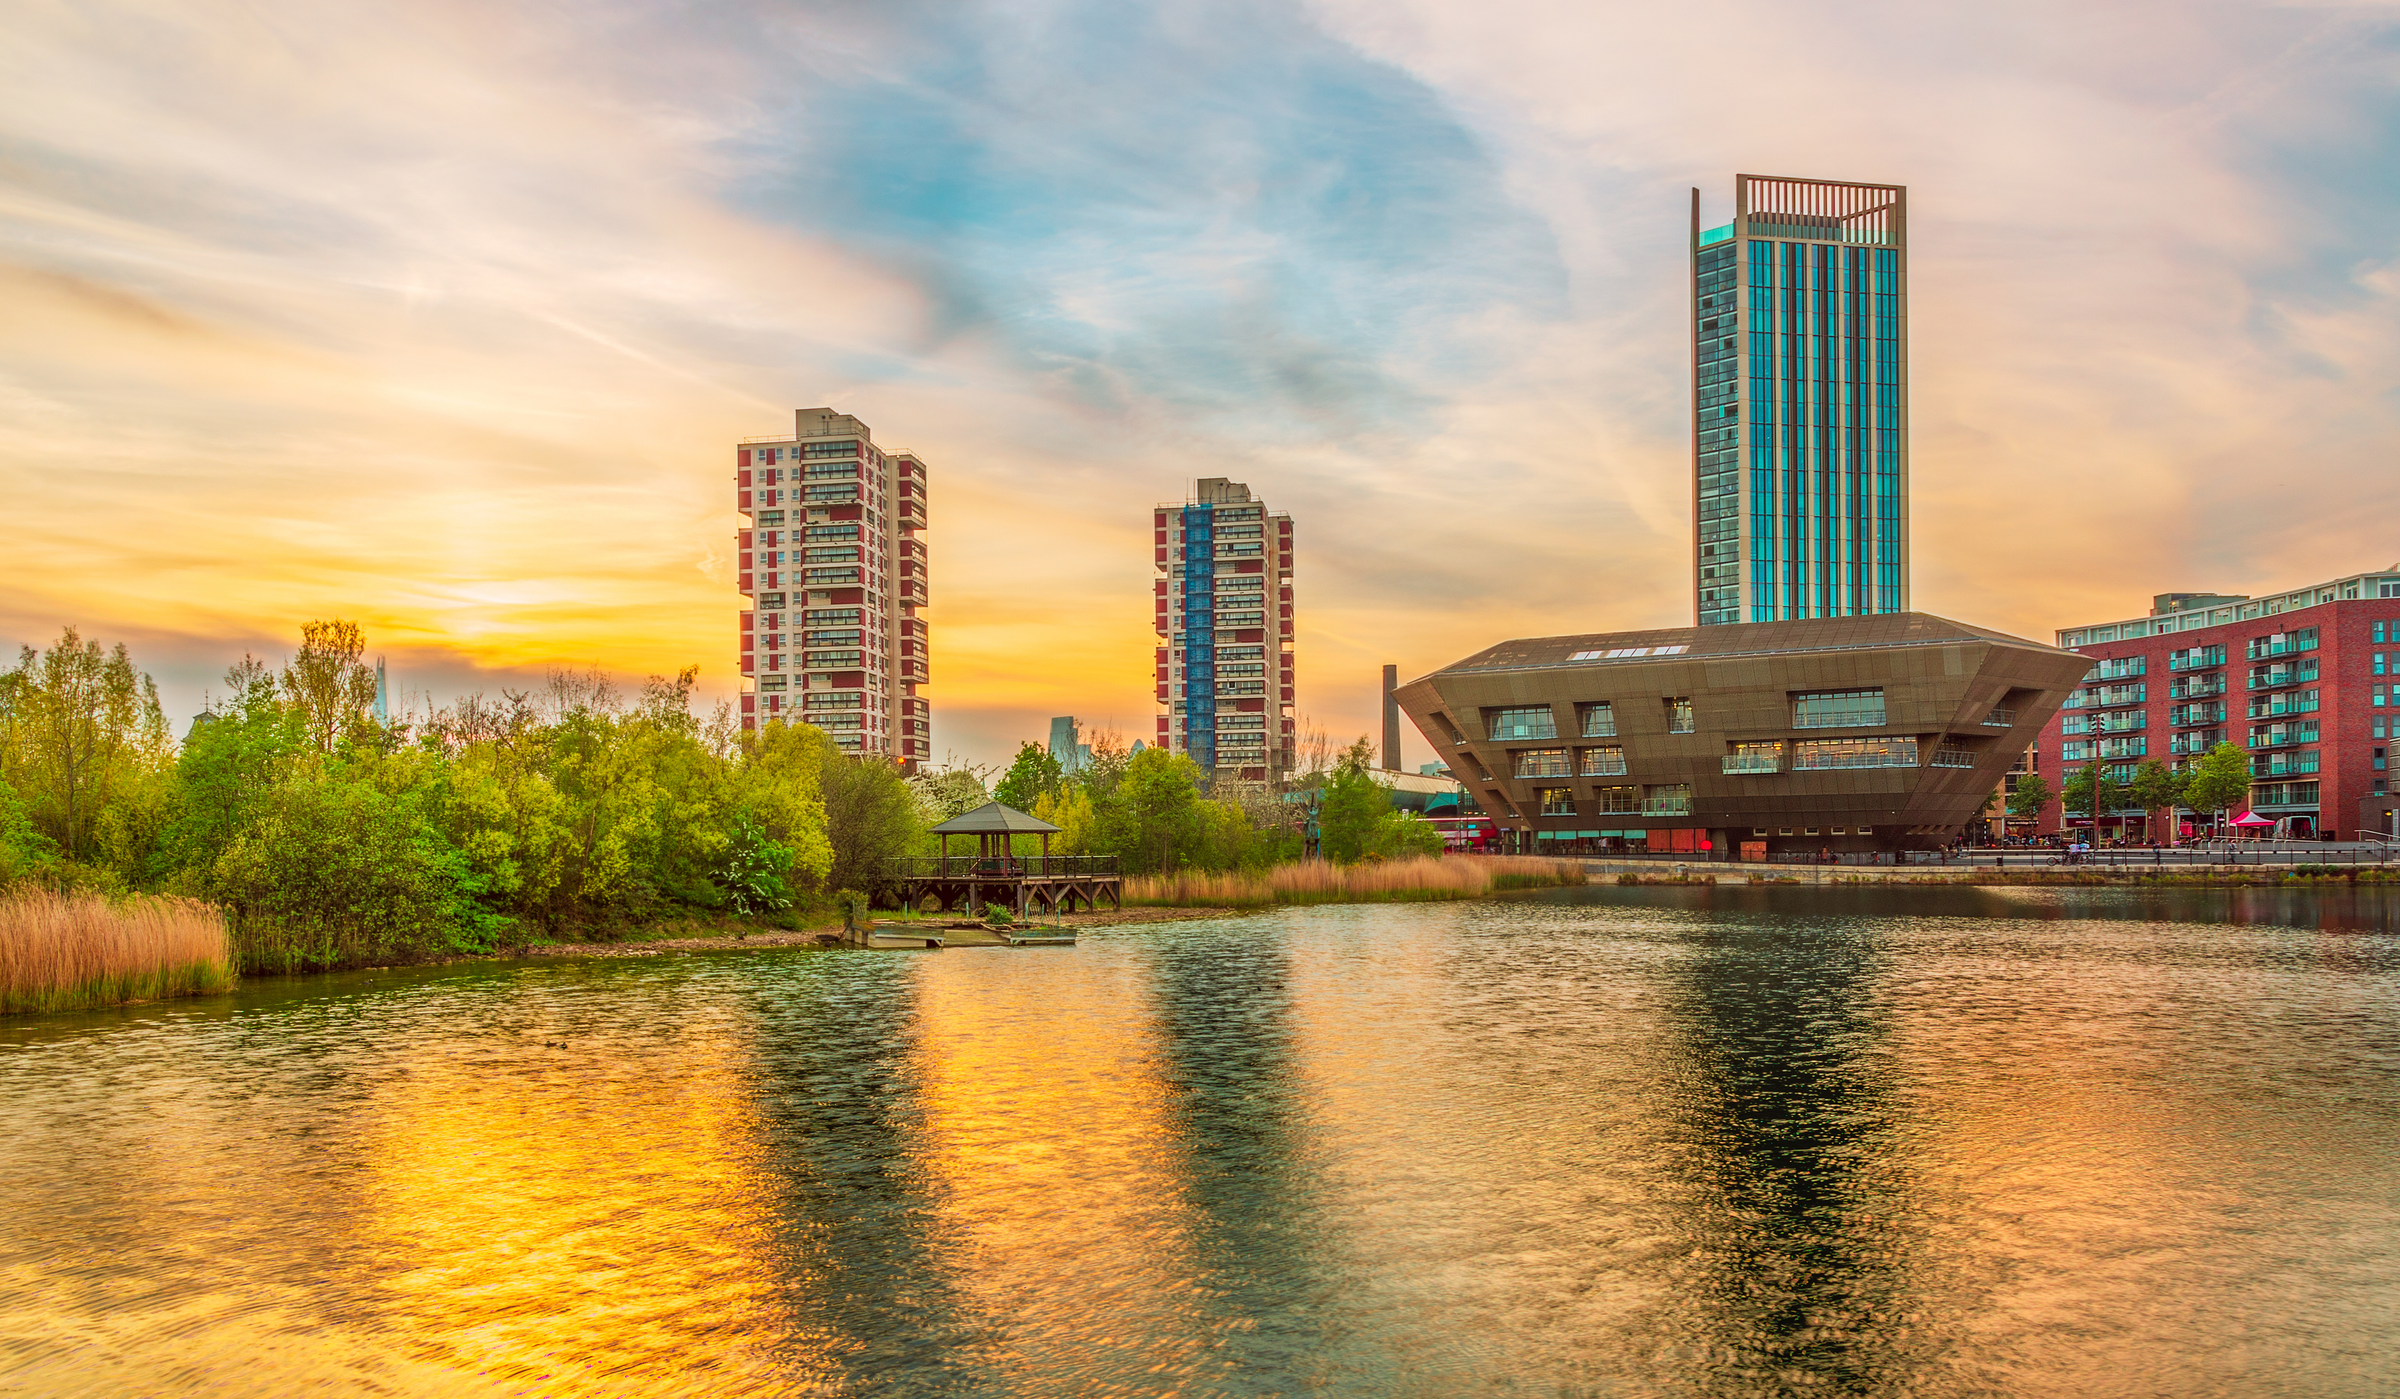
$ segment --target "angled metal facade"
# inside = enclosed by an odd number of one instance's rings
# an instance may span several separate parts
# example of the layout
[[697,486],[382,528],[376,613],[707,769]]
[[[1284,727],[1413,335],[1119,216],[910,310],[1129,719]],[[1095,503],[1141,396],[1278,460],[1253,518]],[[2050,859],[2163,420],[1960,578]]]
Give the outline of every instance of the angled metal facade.
[[1402,687],[1397,696],[1414,723],[1493,817],[1529,837],[1612,838],[1680,849],[1890,849],[1943,843],[1957,835],[2090,668],[2087,659],[2057,648],[1920,613],[1507,641]]

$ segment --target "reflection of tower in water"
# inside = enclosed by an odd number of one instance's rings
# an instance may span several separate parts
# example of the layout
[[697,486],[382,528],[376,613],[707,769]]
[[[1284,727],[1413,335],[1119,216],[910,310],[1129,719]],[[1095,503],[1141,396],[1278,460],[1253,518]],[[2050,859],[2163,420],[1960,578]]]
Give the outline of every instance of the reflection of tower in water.
[[1672,1013],[1683,1031],[1690,1070],[1679,1110],[1690,1200],[1687,1296],[1696,1332],[1709,1337],[1713,1380],[1702,1393],[1783,1392],[1780,1381],[1758,1390],[1771,1377],[1807,1376],[1801,1392],[1875,1392],[1922,1369],[1930,1343],[1923,1278],[1912,1277],[1915,1231],[1907,1215],[1910,1187],[1895,1159],[1897,1130],[1882,1020],[1874,1013],[1871,956],[1863,947],[1826,944],[1796,925],[1735,928],[1695,968]]
[[839,1393],[888,1393],[893,1386],[949,1394],[985,1393],[993,1377],[980,1361],[989,1340],[986,1327],[952,1302],[956,1291],[934,1232],[939,1214],[915,1158],[921,1113],[912,1072],[915,1002],[907,967],[896,961],[875,967],[879,975],[795,982],[817,994],[784,998],[759,1026],[757,1090],[782,1195],[768,1206],[783,1223],[777,1245],[783,1309],[790,1322],[784,1363]]
[[1325,1373],[1347,1368],[1323,1322],[1337,1312],[1337,1240],[1327,1238],[1326,1187],[1311,1159],[1294,1038],[1291,973],[1284,950],[1270,939],[1211,945],[1178,941],[1159,952],[1153,982],[1163,1043],[1157,1076],[1172,1093],[1184,1208],[1181,1231],[1201,1315],[1192,1318],[1216,1340],[1208,1363],[1230,1376]]

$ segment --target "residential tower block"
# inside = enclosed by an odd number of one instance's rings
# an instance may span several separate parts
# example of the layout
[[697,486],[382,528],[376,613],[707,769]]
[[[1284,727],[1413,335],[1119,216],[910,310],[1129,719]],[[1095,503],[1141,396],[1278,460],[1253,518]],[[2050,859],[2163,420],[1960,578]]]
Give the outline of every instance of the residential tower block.
[[928,629],[919,612],[928,605],[927,549],[919,536],[926,526],[928,467],[915,453],[881,450],[862,421],[829,408],[798,409],[792,434],[746,439],[737,444],[737,509],[747,519],[736,540],[738,588],[750,605],[740,615],[741,726],[748,731],[776,721],[809,723],[823,730],[847,753],[889,756],[910,771],[931,757],[929,704],[917,692],[929,680]]
[[1235,781],[1277,782],[1292,768],[1295,744],[1294,696],[1293,525],[1289,515],[1270,513],[1243,483],[1208,477],[1196,482],[1189,500],[1157,506],[1154,512],[1154,619],[1158,746],[1189,756],[1205,773]]

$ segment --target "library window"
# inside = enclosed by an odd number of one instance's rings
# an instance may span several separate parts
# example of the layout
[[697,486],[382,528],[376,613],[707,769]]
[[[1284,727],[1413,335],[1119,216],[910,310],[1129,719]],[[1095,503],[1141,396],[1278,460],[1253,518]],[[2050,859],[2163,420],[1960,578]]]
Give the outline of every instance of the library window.
[[1553,749],[1519,750],[1512,754],[1512,775],[1517,778],[1562,777],[1569,775],[1567,752],[1564,748]]
[[1912,736],[1798,741],[1793,746],[1792,769],[1796,771],[1849,768],[1916,767],[1918,759],[1918,744]]
[[1548,706],[1489,709],[1484,711],[1489,738],[1493,741],[1503,741],[1556,738],[1553,713]]
[[1579,772],[1580,776],[1601,776],[1624,775],[1628,770],[1623,747],[1610,746],[1581,749]]
[[1539,811],[1542,816],[1571,816],[1576,814],[1572,788],[1541,788],[1539,792],[1540,802]]
[[1692,702],[1689,698],[1668,698],[1664,702],[1667,718],[1667,732],[1672,733],[1694,733],[1694,716]]
[[1878,726],[1887,722],[1883,689],[1849,691],[1804,693],[1793,696],[1793,727],[1802,728]]

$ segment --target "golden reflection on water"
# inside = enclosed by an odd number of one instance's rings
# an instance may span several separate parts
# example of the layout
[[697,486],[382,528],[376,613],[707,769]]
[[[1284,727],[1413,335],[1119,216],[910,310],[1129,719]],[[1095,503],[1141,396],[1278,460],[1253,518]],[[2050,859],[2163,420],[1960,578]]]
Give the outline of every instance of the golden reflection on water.
[[1152,1070],[1159,1029],[1147,1011],[1138,965],[1121,963],[1105,975],[991,977],[1000,957],[1065,959],[1058,953],[963,951],[927,962],[915,984],[919,1030],[909,1071],[919,1113],[918,1161],[929,1206],[938,1213],[932,1266],[945,1278],[961,1311],[1005,1324],[1007,1342],[986,1358],[994,1370],[1039,1390],[1041,1377],[1174,1366],[1179,1353],[1201,1343],[1183,1323],[1190,1291],[1166,1090]]
[[577,1040],[572,1048],[530,1051],[548,1058],[538,1071],[493,1072],[497,1047],[472,1041],[408,1047],[409,1071],[388,1073],[364,1111],[364,1154],[372,1169],[361,1185],[361,1236],[383,1263],[379,1295],[400,1347],[413,1358],[549,1396],[739,1389],[774,1360],[753,1345],[782,1331],[763,1255],[759,1124],[742,1049],[721,1029],[663,1044]]
[[167,1007],[0,1038],[0,1394],[959,1395],[1310,1393],[1426,1396],[1496,1392],[1744,1399],[1797,1394],[2382,1393],[2400,1223],[2391,1008],[2400,944],[2390,936],[2119,918],[1966,916],[1970,895],[1602,890],[1444,908],[1313,910],[1112,932],[1071,951],[765,955],[339,978],[245,991],[236,1011]]
[[[1638,997],[1586,997],[1581,1014],[1601,1013],[1611,1044],[1582,1057],[1560,1055],[1555,1036],[1574,1032],[1565,1020],[1545,1029],[1528,1023],[1524,1007],[1560,993],[1554,969],[1499,957],[1468,939],[1474,915],[1457,907],[1425,909],[1429,935],[1403,944],[1377,939],[1368,925],[1294,946],[1291,977],[1295,1050],[1311,1104],[1339,1158],[1374,1162],[1375,1171],[1337,1170],[1344,1252],[1398,1262],[1375,1273],[1383,1344],[1398,1377],[1431,1360],[1416,1320],[1432,1314],[1479,1337],[1474,1372],[1494,1382],[1531,1354],[1558,1362],[1651,1301],[1649,1281],[1625,1264],[1646,1253],[1650,1233],[1618,1120],[1625,1099],[1607,1079],[1612,1055],[1657,1035],[1656,1010]],[[1582,1220],[1581,1248],[1561,1251],[1544,1238],[1564,1213]],[[1441,1358],[1448,1382],[1466,1383],[1454,1354]],[[1405,1040],[1388,1033],[1395,1024],[1414,1028]]]

